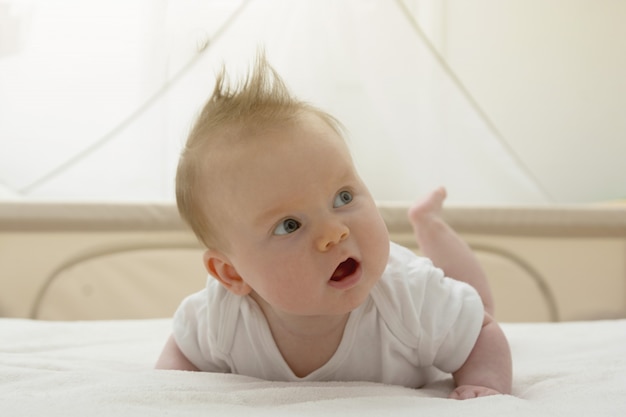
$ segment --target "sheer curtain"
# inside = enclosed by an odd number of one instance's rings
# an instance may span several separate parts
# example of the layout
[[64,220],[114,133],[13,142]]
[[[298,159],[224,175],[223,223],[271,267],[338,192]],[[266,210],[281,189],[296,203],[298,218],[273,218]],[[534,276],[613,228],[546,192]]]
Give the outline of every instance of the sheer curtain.
[[237,2],[210,2],[210,15],[196,31],[187,32],[185,25],[198,20],[197,8],[191,9],[191,2],[156,0],[86,2],[78,0],[53,0],[36,2],[14,1],[0,3],[0,26],[10,24],[0,54],[0,196],[7,198],[69,200],[171,200],[172,176],[170,160],[176,155],[184,131],[170,131],[170,119],[178,117],[177,106],[171,103],[164,87],[176,72],[197,53],[197,41],[211,35],[238,6]]
[[238,74],[248,66],[260,45],[296,95],[335,114],[349,128],[351,145],[359,169],[378,200],[411,200],[442,183],[449,188],[451,203],[545,203],[551,200],[520,160],[508,148],[504,139],[439,60],[421,29],[424,22],[436,38],[438,13],[432,2],[369,0],[260,1],[122,0],[87,2],[78,0],[12,1],[0,1],[0,24],[12,35],[0,43],[0,199],[84,201],[172,201],[174,172],[179,150],[195,114],[212,90],[215,72],[223,65]]

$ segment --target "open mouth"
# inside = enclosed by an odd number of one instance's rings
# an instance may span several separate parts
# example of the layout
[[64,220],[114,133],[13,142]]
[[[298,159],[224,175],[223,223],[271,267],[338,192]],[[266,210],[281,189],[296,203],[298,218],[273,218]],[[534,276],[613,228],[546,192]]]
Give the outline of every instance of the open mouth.
[[340,264],[336,269],[332,275],[330,279],[333,281],[337,282],[341,281],[345,278],[354,274],[358,267],[358,262],[352,258],[348,258],[348,259]]

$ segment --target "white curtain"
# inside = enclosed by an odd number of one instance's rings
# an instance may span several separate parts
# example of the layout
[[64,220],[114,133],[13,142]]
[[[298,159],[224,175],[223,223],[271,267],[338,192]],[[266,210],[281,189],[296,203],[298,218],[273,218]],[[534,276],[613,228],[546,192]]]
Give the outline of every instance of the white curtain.
[[552,201],[488,118],[433,53],[416,22],[426,21],[436,28],[436,14],[424,17],[418,1],[396,2],[385,0],[278,0],[234,1],[148,0],[89,2],[78,0],[0,1],[0,24],[11,23],[11,38],[0,42],[0,199],[87,201],[172,201],[176,160],[192,120],[212,90],[215,72],[225,63],[227,68],[239,74],[247,68],[259,47],[264,47],[269,59],[285,79],[295,95],[333,113],[348,127],[350,144],[360,171],[377,200],[411,200],[439,185],[447,185],[451,203],[503,204],[518,203],[542,204]]

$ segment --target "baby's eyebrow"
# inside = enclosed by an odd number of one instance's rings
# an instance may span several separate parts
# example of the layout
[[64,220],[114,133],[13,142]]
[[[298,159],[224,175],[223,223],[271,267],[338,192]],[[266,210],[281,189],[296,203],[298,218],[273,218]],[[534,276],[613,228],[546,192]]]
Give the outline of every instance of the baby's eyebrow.
[[284,199],[276,204],[272,204],[260,209],[258,213],[253,220],[253,224],[256,226],[263,227],[268,225],[272,225],[278,220],[286,216],[291,212],[297,211],[296,208],[301,207],[303,203],[297,201],[300,199],[293,198],[292,200]]
[[282,208],[275,207],[261,212],[258,216],[255,217],[254,222],[255,225],[262,226],[272,223],[283,216],[285,212]]

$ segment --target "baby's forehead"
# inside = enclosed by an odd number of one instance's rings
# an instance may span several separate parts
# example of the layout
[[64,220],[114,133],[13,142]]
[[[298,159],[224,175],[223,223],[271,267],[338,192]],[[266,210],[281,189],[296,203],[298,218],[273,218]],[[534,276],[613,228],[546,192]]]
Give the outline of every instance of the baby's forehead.
[[[303,153],[309,153],[314,149],[322,149],[333,154],[340,155],[349,165],[353,162],[346,142],[343,137],[334,127],[315,115],[304,115],[300,117],[277,121],[265,121],[255,124],[239,124],[230,126],[214,133],[214,137],[209,141],[213,144],[205,149],[207,156],[202,163],[218,169],[225,169],[232,174],[234,169],[238,171],[237,167],[260,158],[267,160],[284,157],[292,158]],[[293,149],[286,154],[282,151]]]

